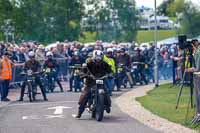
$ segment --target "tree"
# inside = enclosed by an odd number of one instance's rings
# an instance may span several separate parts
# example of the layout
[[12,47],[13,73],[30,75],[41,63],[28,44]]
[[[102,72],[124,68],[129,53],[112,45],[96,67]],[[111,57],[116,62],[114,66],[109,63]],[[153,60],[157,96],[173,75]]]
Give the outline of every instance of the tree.
[[181,16],[180,23],[181,21],[182,29],[181,27],[182,32],[190,37],[195,37],[200,35],[200,12],[198,8],[190,2],[185,2],[184,5],[183,12],[181,12],[182,15]]
[[80,27],[81,29],[80,23],[82,16],[83,12],[82,1],[80,0],[43,0],[0,0],[0,25],[3,26],[3,20],[7,19],[7,18],[11,19],[15,28],[16,36],[18,40],[34,40],[42,42],[46,42],[46,43],[58,40],[62,41],[66,39],[71,40],[75,40],[79,37],[81,32]]
[[106,41],[110,41],[114,40],[119,41],[133,41],[137,33],[137,25],[136,25],[138,18],[135,16],[137,16],[137,12],[135,6],[135,2],[130,2],[130,0],[108,0],[104,1],[93,0],[89,1],[94,5],[94,9],[93,13],[94,14],[89,16],[94,16],[96,24],[97,38]]
[[81,32],[80,29],[81,29],[80,24],[81,19],[83,14],[83,9],[82,2],[78,0],[72,0],[74,1],[68,0],[56,0],[58,1],[52,0],[48,0],[48,2],[46,2],[44,7],[45,7],[44,13],[45,19],[48,25],[47,24],[46,31],[46,35],[51,36],[50,38],[53,38],[61,41],[65,39],[72,40],[77,40]]
[[[46,43],[59,40],[60,41],[67,39],[71,41],[76,40],[82,35],[83,31],[81,23],[82,18],[86,16],[89,18],[88,21],[91,26],[83,30],[90,31],[97,31],[97,38],[107,41],[115,40],[119,40],[132,41],[136,35],[137,27],[136,23],[138,18],[136,16],[137,12],[135,8],[135,3],[128,0],[87,0],[88,2],[93,4],[94,8],[90,12],[84,15],[85,8],[83,4],[85,0],[25,0],[0,0],[0,26],[2,26],[5,20],[10,19],[12,22],[12,24],[15,28],[15,33],[17,41],[24,40],[31,40],[38,41]],[[2,31],[0,35],[1,37]]]
[[158,8],[158,14],[163,15],[174,17],[175,15],[174,8],[174,4],[175,0],[167,0],[163,1],[163,2]]
[[12,11],[13,13],[13,8],[11,2],[8,0],[0,0],[0,40],[4,38],[3,35],[4,37],[4,29],[2,28],[5,24],[5,21],[9,19],[11,19]]
[[129,41],[129,42],[134,40],[136,36],[137,32],[137,21],[138,21],[136,8],[135,7],[135,1],[125,0],[111,0],[111,4],[110,2],[111,7],[115,12],[116,10],[118,20],[117,35],[117,40],[122,41]]
[[179,13],[183,12],[185,7],[185,0],[165,0],[167,1],[163,1],[163,2],[158,8],[158,13],[161,15],[169,16],[170,17],[176,17],[176,14]]

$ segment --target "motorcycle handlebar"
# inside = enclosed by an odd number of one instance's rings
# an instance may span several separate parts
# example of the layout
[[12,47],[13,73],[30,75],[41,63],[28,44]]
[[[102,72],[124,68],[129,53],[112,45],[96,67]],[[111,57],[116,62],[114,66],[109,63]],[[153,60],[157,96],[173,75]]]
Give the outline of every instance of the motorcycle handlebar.
[[147,63],[141,62],[132,62],[132,64],[134,64],[139,65],[137,64],[145,65]]
[[82,69],[84,67],[80,66],[70,66],[67,68],[74,69]]
[[21,74],[19,75],[26,76],[36,76],[40,75],[44,73],[44,71],[40,72],[35,72],[31,73],[31,75],[26,72],[19,73]]
[[100,80],[104,79],[108,77],[108,75],[105,75],[101,77],[95,77],[95,76],[91,74],[87,75],[89,74],[84,74],[86,75],[82,75],[81,78],[88,77],[92,78],[94,80]]

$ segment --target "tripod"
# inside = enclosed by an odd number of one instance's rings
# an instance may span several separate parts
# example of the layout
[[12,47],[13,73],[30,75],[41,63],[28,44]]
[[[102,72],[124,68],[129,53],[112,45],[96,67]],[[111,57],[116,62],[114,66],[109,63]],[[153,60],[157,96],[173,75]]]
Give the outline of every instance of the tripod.
[[[179,105],[179,104],[182,93],[183,88],[185,83],[185,79],[186,77],[187,71],[186,71],[188,67],[189,62],[191,65],[190,67],[192,67],[193,57],[192,55],[189,55],[189,59],[188,59],[185,67],[186,55],[185,50],[184,53],[184,73],[182,79],[180,88],[177,101],[176,108],[177,110]],[[191,77],[190,81],[189,85],[190,83],[190,96],[191,106],[193,109],[193,78],[192,73],[189,73]]]

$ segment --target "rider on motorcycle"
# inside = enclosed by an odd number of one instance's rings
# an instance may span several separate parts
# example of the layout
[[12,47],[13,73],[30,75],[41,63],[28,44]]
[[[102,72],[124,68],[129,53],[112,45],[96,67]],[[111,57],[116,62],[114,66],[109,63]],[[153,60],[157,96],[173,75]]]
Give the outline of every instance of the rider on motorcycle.
[[133,84],[133,79],[131,75],[131,72],[129,70],[131,67],[131,59],[130,55],[127,54],[125,48],[120,48],[118,52],[119,52],[119,53],[116,58],[117,66],[119,69],[120,65],[124,65],[122,66],[125,67],[126,71],[125,71],[121,73],[119,73],[119,71],[118,70],[119,75],[118,73],[118,79],[119,77],[118,82],[119,82],[118,84],[118,88],[120,88],[120,87],[123,83],[120,82],[124,80],[123,79],[127,76],[130,83],[131,88],[132,88],[134,83]]
[[[71,66],[80,65],[81,66],[84,62],[84,61],[81,57],[78,51],[75,51],[71,59],[71,61],[69,65]],[[74,70],[72,70],[70,76],[70,85],[69,83],[70,87],[70,90],[68,91],[72,91],[73,86],[74,74]],[[80,91],[81,89],[81,87],[79,83],[78,87]]]
[[138,62],[141,64],[138,64],[138,73],[140,73],[142,78],[144,78],[142,79],[146,81],[145,70],[145,65],[146,61],[144,55],[143,56],[142,52],[140,48],[136,48],[135,51],[136,51],[136,55],[133,57],[132,61],[134,62]]
[[83,60],[83,62],[87,62],[86,61],[88,57],[88,49],[84,47],[84,48],[81,49],[81,57]]
[[112,48],[108,48],[106,52],[106,55],[104,57],[104,61],[109,64],[112,70],[112,75],[109,76],[106,81],[107,87],[109,90],[110,96],[112,96],[112,91],[114,90],[115,84],[115,77],[114,79],[116,72],[116,67],[115,60],[113,56],[113,49]]
[[49,78],[53,77],[59,86],[62,93],[63,91],[64,93],[62,85],[59,80],[58,77],[58,72],[59,66],[56,60],[54,59],[53,58],[53,53],[49,51],[48,53],[47,51],[46,57],[47,55],[47,59],[44,64],[44,68],[45,70],[50,69],[50,74],[51,72],[50,76],[52,76],[47,78]]
[[[25,71],[30,70],[32,70],[32,72],[36,72],[40,71],[40,67],[41,68],[40,64],[35,58],[35,53],[32,51],[31,50],[28,54],[30,60],[26,61],[25,64],[24,69]],[[35,86],[39,85],[40,88],[44,99],[44,101],[48,101],[47,97],[46,96],[45,89],[41,81],[40,76],[36,76],[35,79],[36,82],[34,83],[36,83]],[[26,85],[26,82],[23,82],[21,90],[21,93],[19,101],[23,101],[24,94]],[[35,100],[34,98],[33,100]]]
[[[107,74],[113,73],[112,72],[111,67],[105,62],[103,60],[104,55],[102,51],[98,50],[95,50],[93,53],[93,59],[88,62],[87,62],[86,66],[87,69],[85,69],[84,68],[84,73],[87,73],[87,70],[88,69],[95,77],[101,77]],[[86,81],[84,83],[84,89],[79,99],[79,103],[78,114],[77,113],[76,118],[80,118],[85,109],[85,107],[87,103],[90,93],[90,89],[95,85],[95,81],[91,78],[88,76],[87,78],[86,76]],[[110,96],[108,92],[106,92],[106,110],[108,113],[110,112],[111,102]]]

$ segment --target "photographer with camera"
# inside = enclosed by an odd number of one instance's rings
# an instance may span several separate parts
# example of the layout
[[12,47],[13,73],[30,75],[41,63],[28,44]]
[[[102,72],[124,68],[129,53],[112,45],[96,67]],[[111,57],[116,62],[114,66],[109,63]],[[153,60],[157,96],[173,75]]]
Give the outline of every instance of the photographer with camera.
[[[192,40],[191,45],[191,47],[188,51],[188,53],[190,53],[190,57],[193,57],[193,61],[191,63],[191,60],[189,57],[189,56],[186,56],[186,62],[187,60],[188,62],[190,59],[190,62],[188,63],[189,62],[184,63],[186,64],[184,65],[188,64],[187,65],[186,67],[187,67],[186,72],[195,72],[200,71],[200,59],[199,61],[200,57],[200,49],[199,45],[198,40]],[[200,74],[199,75],[200,77]]]

